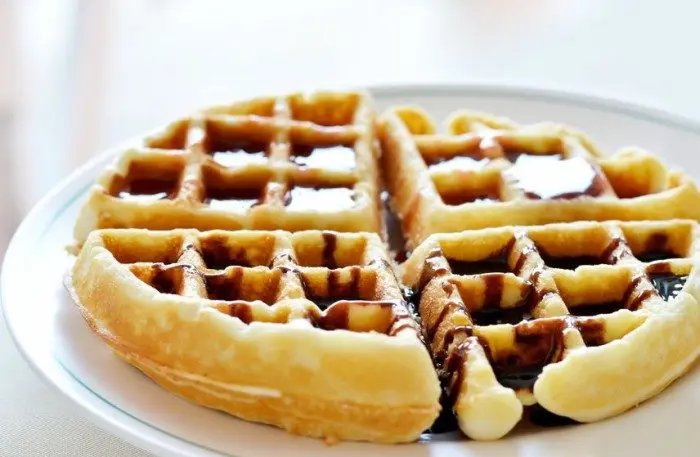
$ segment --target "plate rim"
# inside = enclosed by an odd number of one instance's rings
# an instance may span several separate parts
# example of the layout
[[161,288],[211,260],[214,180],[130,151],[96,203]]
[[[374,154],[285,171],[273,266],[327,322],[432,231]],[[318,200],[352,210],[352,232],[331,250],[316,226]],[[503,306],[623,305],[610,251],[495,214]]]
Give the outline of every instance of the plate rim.
[[[89,170],[131,144],[137,139],[162,127],[162,125],[135,135],[106,149],[76,168],[56,184],[34,204],[14,230],[7,247],[0,271],[0,308],[12,343],[30,369],[46,386],[70,400],[74,410],[99,428],[143,450],[154,453],[171,452],[175,455],[188,455],[182,452],[188,447],[195,447],[199,453],[210,455],[227,455],[163,431],[117,407],[87,387],[77,379],[56,359],[57,364],[65,371],[66,378],[58,380],[41,366],[30,354],[13,324],[7,307],[6,284],[9,280],[8,265],[15,263],[14,258],[21,254],[18,250],[24,233],[50,207],[53,200]],[[700,121],[648,105],[576,91],[546,88],[532,85],[465,83],[416,83],[412,84],[383,84],[329,88],[318,87],[318,90],[366,90],[376,99],[403,96],[407,97],[484,96],[498,96],[570,105],[617,114],[695,134],[700,136]],[[64,382],[72,383],[80,390],[95,397],[117,415],[109,418],[102,408],[92,404],[76,391],[71,391],[63,386]],[[48,211],[44,233],[48,232],[57,218],[62,215],[62,211]],[[148,428],[149,433],[138,430],[123,421],[122,416],[129,420],[136,420]],[[162,434],[181,443],[181,447],[174,449],[162,440]],[[251,92],[249,97],[255,97],[261,94]]]

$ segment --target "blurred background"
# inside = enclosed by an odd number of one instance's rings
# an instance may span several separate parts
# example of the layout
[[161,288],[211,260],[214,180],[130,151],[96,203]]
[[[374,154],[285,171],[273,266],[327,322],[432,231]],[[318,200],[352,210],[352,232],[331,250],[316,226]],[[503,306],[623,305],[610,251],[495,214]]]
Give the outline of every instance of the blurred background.
[[[700,120],[700,105],[696,101],[700,69],[694,47],[700,37],[697,20],[700,4],[679,0],[654,1],[592,0],[392,0],[198,1],[172,0],[0,0],[0,258],[16,225],[37,200],[78,166],[112,145],[204,104],[267,93],[318,87],[359,86],[389,83],[478,83],[520,85],[580,92],[642,104]],[[0,355],[0,366],[16,380],[0,386],[0,437],[18,455],[99,455],[108,442],[89,441],[48,449],[43,427],[70,427],[76,419],[57,396],[51,396],[25,369],[14,352],[10,358]],[[22,410],[21,395],[46,395],[47,409],[29,414]]]

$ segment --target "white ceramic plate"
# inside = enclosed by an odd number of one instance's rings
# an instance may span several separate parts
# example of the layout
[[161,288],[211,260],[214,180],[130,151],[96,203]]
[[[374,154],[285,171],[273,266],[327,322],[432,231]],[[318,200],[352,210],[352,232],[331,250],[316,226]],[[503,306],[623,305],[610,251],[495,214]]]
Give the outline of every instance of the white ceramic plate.
[[[62,281],[67,262],[64,246],[71,241],[71,231],[77,210],[88,187],[113,155],[114,151],[101,156],[72,175],[39,203],[21,224],[6,254],[1,281],[3,308],[10,331],[20,351],[39,376],[74,402],[101,427],[155,454],[209,456],[216,455],[257,456],[281,454],[307,456],[323,455],[450,456],[495,456],[550,457],[564,455],[586,457],[618,456],[631,451],[638,456],[687,455],[700,446],[700,433],[696,432],[700,419],[700,369],[693,370],[660,396],[621,416],[599,423],[566,427],[520,430],[497,442],[473,442],[465,439],[436,441],[396,446],[349,443],[328,447],[319,441],[290,435],[276,428],[244,422],[224,414],[192,405],[164,391],[134,369],[112,356],[101,342],[89,332],[64,289]],[[380,108],[396,103],[418,103],[440,118],[454,108],[469,107],[505,115],[522,122],[545,120],[563,121],[586,131],[603,147],[609,149],[628,144],[641,145],[698,176],[700,167],[693,159],[700,148],[700,126],[659,112],[583,96],[528,89],[465,86],[435,87],[397,87],[372,89]]]

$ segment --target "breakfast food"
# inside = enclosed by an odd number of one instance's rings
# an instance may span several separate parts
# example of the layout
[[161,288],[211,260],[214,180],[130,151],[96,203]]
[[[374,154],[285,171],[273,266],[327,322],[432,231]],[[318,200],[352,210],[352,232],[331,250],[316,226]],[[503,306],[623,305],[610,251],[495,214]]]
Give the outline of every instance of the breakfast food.
[[75,242],[80,246],[92,230],[103,228],[142,228],[163,230],[176,228],[215,229],[282,229],[286,230],[321,229],[348,232],[362,231],[380,233],[383,228],[379,203],[377,162],[378,152],[374,130],[375,113],[371,99],[363,92],[341,92],[320,91],[306,95],[299,93],[276,97],[261,97],[224,106],[210,107],[173,122],[161,131],[153,133],[137,144],[122,151],[111,166],[103,172],[91,189],[75,226]]
[[468,110],[455,111],[446,118],[446,133],[440,133],[431,117],[418,106],[398,106],[389,109],[380,116],[379,133],[383,147],[382,166],[394,213],[399,217],[410,250],[431,234],[500,226],[541,224],[585,220],[662,220],[676,218],[700,219],[700,193],[694,181],[680,171],[670,170],[655,156],[637,147],[622,148],[610,157],[603,154],[586,135],[567,126],[544,122],[520,126],[510,119]]
[[[319,91],[258,98],[204,109],[176,121],[120,153],[92,187],[76,219],[68,287],[88,326],[118,355],[166,389],[194,403],[302,435],[335,440],[403,443],[458,429],[473,440],[501,439],[524,419],[591,422],[617,415],[657,394],[688,370],[700,353],[700,290],[698,286],[700,191],[690,178],[639,148],[625,148],[608,157],[581,131],[549,123],[519,125],[507,119],[460,109],[448,117],[446,134],[439,133],[428,113],[417,107],[393,107],[376,117],[372,100],[367,93]],[[385,189],[399,228],[387,230],[379,194]],[[389,246],[406,245],[407,259],[389,254]]]
[[525,406],[538,405],[550,413],[582,422],[597,421],[620,413],[657,394],[690,367],[700,352],[700,286],[697,275],[700,245],[698,225],[690,221],[584,222],[524,227],[503,227],[429,236],[413,253],[404,266],[404,282],[417,292],[422,329],[447,395],[462,431],[474,439],[495,439],[507,434],[522,418]]
[[166,388],[192,401],[248,420],[273,424],[295,433],[335,440],[369,440],[375,442],[411,442],[432,424],[439,411],[440,386],[428,354],[378,236],[374,234],[347,234],[324,231],[305,231],[292,234],[279,231],[153,231],[134,229],[107,229],[91,232],[73,267],[70,289],[90,327],[120,356]]

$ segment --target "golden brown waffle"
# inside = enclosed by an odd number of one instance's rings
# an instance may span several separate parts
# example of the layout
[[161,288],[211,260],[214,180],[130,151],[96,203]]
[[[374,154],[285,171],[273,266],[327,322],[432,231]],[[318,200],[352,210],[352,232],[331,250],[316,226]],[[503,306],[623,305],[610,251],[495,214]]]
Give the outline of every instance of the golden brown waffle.
[[536,404],[550,413],[583,422],[597,421],[620,413],[653,396],[686,371],[700,352],[700,290],[697,253],[700,248],[698,225],[690,220],[641,222],[584,222],[523,227],[503,227],[429,236],[404,265],[404,282],[417,292],[423,332],[448,397],[462,431],[474,439],[496,439],[506,434],[520,421],[526,408]]
[[[431,118],[418,107],[389,108],[377,122],[382,154],[375,138],[375,113],[371,99],[363,92],[317,92],[262,98],[204,109],[178,120],[126,150],[99,176],[78,216],[73,234],[80,249],[67,284],[87,323],[118,355],[167,389],[198,404],[307,436],[389,443],[414,441],[426,430],[436,434],[451,417],[465,434],[475,439],[496,439],[505,435],[526,415],[592,422],[618,414],[655,395],[686,371],[700,353],[700,291],[697,276],[700,194],[694,182],[639,148],[625,148],[606,158],[583,133],[556,124],[519,125],[507,119],[461,110],[448,117],[446,134],[439,133]],[[386,237],[379,201],[380,157],[394,212],[399,216],[411,255],[398,280],[386,251]],[[417,309],[404,296],[410,289]]]
[[440,385],[428,352],[418,335],[419,327],[410,313],[379,236],[372,234],[348,234],[326,231],[303,231],[292,234],[280,231],[201,232],[192,230],[152,231],[136,229],[108,229],[92,232],[77,257],[69,287],[88,324],[117,354],[169,390],[199,404],[224,411],[244,419],[276,425],[297,434],[334,439],[399,442],[415,440],[433,421],[439,412]]
[[102,228],[140,228],[155,229],[192,228],[203,230],[216,229],[281,229],[285,230],[324,229],[346,232],[361,231],[383,233],[378,194],[377,148],[374,131],[375,111],[371,100],[365,93],[320,91],[312,94],[296,93],[284,96],[253,99],[226,106],[212,107],[171,123],[163,131],[150,135],[139,144],[124,151],[108,169],[103,172],[93,187],[76,223],[75,238],[80,245],[92,230]]
[[386,183],[392,198],[392,209],[400,217],[410,250],[431,234],[510,225],[531,225],[584,220],[662,220],[676,218],[700,219],[700,193],[695,183],[679,171],[669,170],[660,160],[644,150],[634,147],[623,148],[610,157],[605,157],[585,135],[568,127],[549,123],[519,125],[508,119],[465,110],[456,111],[446,119],[446,133],[440,133],[431,117],[418,107],[405,106],[388,109],[379,119],[379,133],[383,148],[382,162]]

